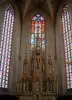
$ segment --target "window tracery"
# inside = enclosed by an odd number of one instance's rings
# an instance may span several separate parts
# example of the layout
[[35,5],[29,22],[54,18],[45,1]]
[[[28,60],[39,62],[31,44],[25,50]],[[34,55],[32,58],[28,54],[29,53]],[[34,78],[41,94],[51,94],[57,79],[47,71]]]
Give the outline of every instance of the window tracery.
[[6,4],[6,9],[5,13],[3,26],[2,33],[1,41],[0,46],[0,87],[4,88],[8,88],[8,78],[9,74],[10,62],[10,56],[11,50],[12,36],[13,29],[14,19],[14,11],[11,5],[9,3],[7,6]]
[[45,36],[45,22],[43,17],[39,14],[38,14],[32,18],[32,24],[31,22],[32,26],[32,30],[30,31],[32,31],[31,40],[31,50],[35,49],[33,48],[36,47],[36,42],[37,44],[36,37],[37,39],[37,34],[39,31],[40,44],[40,48],[42,48],[42,50],[45,50],[45,41],[46,43]]
[[67,79],[67,86],[68,90],[70,88],[72,88],[72,63],[71,65],[72,59],[72,30],[71,17],[70,7],[71,6],[67,5],[63,8],[62,19],[63,31],[64,43],[65,57],[66,73]]

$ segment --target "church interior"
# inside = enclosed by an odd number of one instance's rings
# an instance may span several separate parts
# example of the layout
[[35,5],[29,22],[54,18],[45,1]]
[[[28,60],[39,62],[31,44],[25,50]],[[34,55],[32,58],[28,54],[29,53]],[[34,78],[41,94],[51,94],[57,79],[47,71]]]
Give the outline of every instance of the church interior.
[[72,94],[72,1],[70,0],[0,0],[0,96],[3,95],[12,96],[17,97],[12,99],[13,100],[63,100],[62,97],[66,96],[70,97]]

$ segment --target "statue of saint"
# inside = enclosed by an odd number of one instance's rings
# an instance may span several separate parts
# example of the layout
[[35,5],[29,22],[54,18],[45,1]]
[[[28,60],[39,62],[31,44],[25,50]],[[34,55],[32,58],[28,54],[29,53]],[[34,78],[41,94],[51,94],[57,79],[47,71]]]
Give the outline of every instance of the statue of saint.
[[36,58],[37,65],[37,69],[39,69],[39,58]]

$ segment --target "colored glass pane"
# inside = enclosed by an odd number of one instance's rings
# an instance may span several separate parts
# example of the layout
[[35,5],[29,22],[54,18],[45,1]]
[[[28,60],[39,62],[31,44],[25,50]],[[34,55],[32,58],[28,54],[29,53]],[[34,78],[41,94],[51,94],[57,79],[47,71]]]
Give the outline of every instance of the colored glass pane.
[[[10,54],[11,48],[12,34],[13,29],[14,17],[14,12],[12,7],[9,3],[6,7],[6,9],[5,13],[3,26],[2,33],[1,41],[0,46],[0,87],[7,88],[8,86],[8,84],[6,86],[6,79],[8,83],[9,70],[9,67],[8,69],[10,62]],[[6,77],[6,72],[8,72],[8,74]]]
[[45,51],[45,46],[42,45],[45,45],[45,22],[43,17],[39,14],[38,14],[32,18],[32,29],[31,42],[31,50],[33,47],[33,45],[36,46],[36,41],[37,33],[39,33],[40,43],[40,47],[44,49]]
[[63,31],[64,41],[65,55],[66,69],[67,82],[67,86],[68,90],[70,88],[72,88],[72,80],[71,82],[72,78],[72,63],[71,65],[72,57],[72,49],[71,51],[72,47],[72,40],[71,36],[72,28],[71,30],[72,24],[70,23],[71,19],[70,9],[69,5],[66,5],[64,9],[63,7],[62,19]]

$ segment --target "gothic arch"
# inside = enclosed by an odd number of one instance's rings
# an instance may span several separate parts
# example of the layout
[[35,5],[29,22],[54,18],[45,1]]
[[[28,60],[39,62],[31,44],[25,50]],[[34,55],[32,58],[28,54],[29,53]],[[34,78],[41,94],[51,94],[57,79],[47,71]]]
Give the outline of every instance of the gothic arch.
[[[59,67],[55,68],[55,70],[58,70],[56,71],[57,74],[61,74],[62,73],[62,77],[58,76],[60,81],[63,82],[60,84],[60,90],[61,90],[60,92],[62,91],[63,92],[63,95],[67,89],[67,86],[66,86],[66,68],[65,68],[65,58],[64,58],[64,41],[63,41],[63,31],[62,30],[63,28],[62,28],[62,13],[63,13],[63,7],[65,7],[65,5],[71,5],[72,4],[72,1],[70,0],[68,1],[68,0],[66,0],[66,1],[62,2],[59,9],[57,13],[57,16],[56,16],[56,27],[55,30],[56,30],[56,33],[55,33],[56,35],[55,36],[56,36],[56,47],[57,49],[56,49],[56,53],[57,53],[57,61],[59,61],[58,65],[59,64],[59,66],[57,65]],[[61,88],[63,88],[63,90],[61,90]],[[61,48],[58,50],[58,48]],[[58,52],[60,52],[60,54]],[[72,7],[71,8],[72,9]],[[57,37],[57,36],[59,36]],[[59,56],[61,56],[59,57]],[[59,70],[59,69],[61,69]],[[71,2],[70,2],[71,1]],[[60,42],[61,41],[61,42]],[[60,43],[59,42],[60,42]]]
[[[0,8],[1,9],[3,10],[3,13],[5,12],[4,10],[5,10],[5,8],[7,4],[11,4],[13,8],[15,14],[15,21],[14,21],[14,30],[13,30],[13,37],[12,37],[12,50],[11,50],[11,54],[12,56],[11,56],[11,61],[10,61],[9,86],[8,86],[12,91],[16,91],[16,86],[12,84],[13,81],[16,82],[17,76],[19,71],[19,61],[18,61],[19,59],[18,59],[18,55],[19,55],[19,49],[20,49],[20,45],[19,44],[20,44],[20,34],[21,34],[21,22],[20,23],[19,12],[18,10],[16,4],[14,4],[13,2],[6,2],[6,3],[2,4],[2,8]],[[2,17],[4,18],[4,15],[2,14],[1,15],[3,15]],[[16,72],[14,70],[16,70]],[[18,30],[18,29],[20,29]],[[17,40],[17,42],[16,41]],[[0,12],[1,13],[1,12]],[[1,18],[0,18],[1,19]],[[3,21],[3,20],[2,20]],[[0,30],[1,31],[1,30]],[[1,35],[1,34],[0,34]],[[1,37],[1,36],[0,36]],[[16,62],[15,62],[16,61]],[[14,86],[15,86],[15,87]]]

